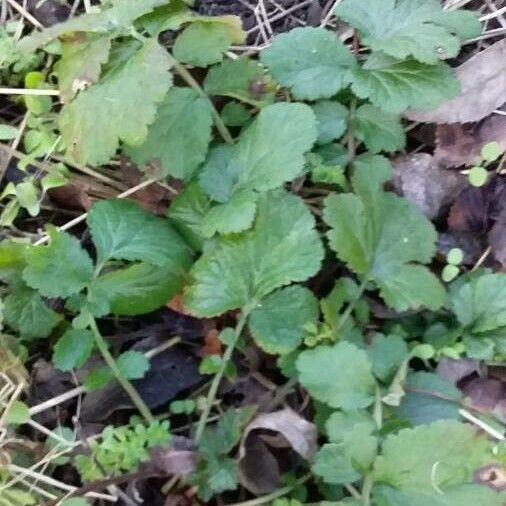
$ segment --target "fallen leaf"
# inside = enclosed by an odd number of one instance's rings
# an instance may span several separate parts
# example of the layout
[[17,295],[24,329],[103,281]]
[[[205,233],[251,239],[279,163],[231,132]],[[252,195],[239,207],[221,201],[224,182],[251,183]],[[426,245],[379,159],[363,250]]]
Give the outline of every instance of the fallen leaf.
[[461,85],[461,92],[457,97],[444,103],[434,110],[430,111],[409,111],[404,115],[409,119],[415,121],[441,123],[466,123],[480,120],[504,104],[506,99],[506,40],[501,40],[483,51],[477,54],[455,69],[455,74]]
[[211,328],[206,334],[204,338],[204,345],[201,350],[200,353],[201,356],[206,357],[210,355],[221,355],[222,351],[222,346],[221,342],[219,338],[219,332],[215,328]]
[[438,216],[443,207],[449,205],[466,184],[465,178],[459,173],[441,169],[437,166],[431,154],[421,153],[399,157],[393,160],[394,173],[393,184],[396,191],[412,202],[428,217],[432,219]]
[[[260,414],[255,417],[245,428],[239,451],[239,480],[243,486],[256,495],[266,494],[276,489],[280,483],[280,477],[279,464],[268,447],[289,447],[306,460],[311,460],[317,450],[317,433],[316,426],[306,420],[290,408],[286,408],[277,412]],[[263,431],[277,432],[277,437],[262,436]]]
[[191,440],[182,436],[175,436],[169,447],[155,447],[150,449],[150,461],[141,467],[144,468],[153,469],[166,475],[173,475],[184,476],[193,472],[196,467],[198,459],[197,453],[194,448]]
[[473,374],[481,374],[481,364],[479,360],[461,359],[456,360],[448,358],[442,358],[438,363],[436,371],[439,376],[451,383],[455,385],[465,378]]
[[434,154],[434,160],[439,166],[447,168],[452,167],[469,166],[480,160],[481,150],[483,146],[491,142],[497,142],[502,148],[506,150],[506,116],[498,115],[492,115],[477,126],[471,125],[463,125],[458,123],[438,125],[436,129],[436,148]]
[[73,182],[60,187],[52,188],[48,190],[48,194],[51,198],[53,200],[63,207],[69,209],[80,209],[88,211],[92,205],[92,201],[89,195],[88,196],[89,187],[83,183]]
[[446,257],[452,248],[459,248],[464,252],[463,265],[474,265],[483,253],[487,246],[484,239],[481,235],[468,232],[451,231],[439,233],[437,243],[439,253]]
[[489,244],[491,248],[491,251],[495,259],[502,264],[503,267],[506,267],[506,212],[505,216],[499,219],[493,226],[490,231],[488,235]]
[[[461,389],[468,402],[472,408],[483,413],[495,413],[497,405],[506,399],[506,383],[497,379],[483,378],[476,378],[464,385]],[[501,422],[506,422],[504,418]]]
[[499,490],[506,490],[506,467],[499,464],[494,464],[492,465],[484,466],[476,471],[474,477],[476,482],[486,485],[494,489]]
[[172,298],[166,305],[166,307],[178,313],[191,317],[191,313],[186,309],[183,303],[183,296],[180,294],[178,294]]

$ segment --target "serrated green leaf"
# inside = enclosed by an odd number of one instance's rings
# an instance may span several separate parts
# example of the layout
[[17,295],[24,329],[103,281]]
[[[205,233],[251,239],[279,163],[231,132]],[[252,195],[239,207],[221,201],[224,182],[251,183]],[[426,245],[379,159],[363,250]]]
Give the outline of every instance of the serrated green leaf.
[[104,9],[100,12],[85,13],[79,16],[73,17],[64,22],[56,24],[39,32],[33,34],[22,39],[19,44],[19,49],[24,52],[29,53],[33,52],[38,48],[63,35],[74,32],[95,32],[100,33],[115,32],[119,32],[131,26],[135,19],[151,11],[156,7],[165,4],[168,0],[144,0],[140,2],[137,0],[112,0],[109,7]]
[[113,66],[99,81],[82,92],[71,102],[63,107],[58,120],[64,144],[68,152],[78,163],[97,165],[108,162],[116,152],[121,141],[128,145],[135,146],[140,145],[146,139],[149,125],[155,120],[156,104],[161,101],[171,85],[171,78],[168,72],[171,64],[163,47],[155,40],[150,40],[143,45],[129,58]]
[[304,326],[308,323],[316,324],[319,313],[318,301],[309,289],[296,285],[281,289],[264,298],[252,312],[249,319],[249,327],[252,335],[259,346],[268,353],[286,354],[295,349],[300,345],[306,332]]
[[506,326],[506,274],[502,273],[495,273],[493,274],[484,274],[474,278],[464,283],[460,283],[450,289],[450,295],[449,299],[450,305],[457,317],[460,324],[473,334],[478,334],[496,330]]
[[373,53],[360,68],[354,68],[352,75],[352,88],[355,94],[361,98],[367,98],[379,108],[388,112],[399,113],[411,107],[421,110],[433,109],[445,101],[456,96],[460,89],[459,83],[452,73],[450,67],[443,63],[428,65],[411,59],[405,60],[399,60],[380,53]]
[[272,87],[262,67],[257,62],[246,57],[242,57],[235,60],[226,60],[210,69],[204,82],[204,90],[211,95],[216,95],[227,96],[256,106],[266,101],[270,101],[273,97]]
[[379,486],[374,488],[373,495],[376,506],[482,506],[504,506],[504,502],[503,493],[495,491],[485,486],[474,484],[465,484],[449,488],[441,493],[435,490],[428,492],[406,491],[402,491],[386,486]]
[[111,48],[111,37],[104,35],[89,33],[80,33],[62,43],[62,49],[61,58],[55,66],[56,74],[58,78],[58,85],[61,97],[63,102],[67,103],[80,91],[97,82],[99,78],[103,64],[107,62]]
[[374,481],[381,483],[385,483],[401,490],[433,493],[435,489],[443,489],[450,486],[468,482],[474,471],[490,457],[491,445],[484,434],[478,434],[473,426],[455,421],[438,421],[428,425],[423,425],[410,429],[404,429],[396,434],[388,436],[382,447],[382,455],[377,458],[374,467]]
[[163,306],[182,289],[184,270],[175,269],[170,265],[156,266],[145,263],[139,263],[103,275],[94,280],[90,288],[93,297],[108,305],[108,312],[120,315],[137,315],[151,312]]
[[19,130],[16,128],[12,126],[5,124],[0,124],[0,140],[4,141],[5,140],[11,140],[16,138],[19,134]]
[[303,351],[297,359],[296,365],[301,383],[315,399],[325,403],[334,408],[353,409],[365,408],[373,402],[373,395],[375,383],[371,370],[371,365],[365,351],[361,350],[351,343],[343,341],[333,346],[319,346],[314,349]]
[[252,192],[236,192],[228,202],[216,205],[211,208],[204,218],[202,224],[202,234],[206,237],[211,237],[216,233],[224,234],[237,233],[246,230],[251,227],[255,217],[257,194]]
[[339,138],[346,132],[348,116],[349,113],[347,108],[338,102],[327,100],[322,100],[312,105],[312,109],[317,121],[318,135],[317,143],[321,145],[323,144],[327,144]]
[[177,38],[174,44],[173,51],[175,58],[181,62],[201,67],[205,67],[214,63],[218,63],[223,59],[223,55],[229,48],[233,42],[240,43],[243,41],[243,35],[240,27],[241,23],[240,19],[233,16],[224,16],[220,22],[220,18],[203,20],[196,19],[193,23],[188,26],[184,30]]
[[206,196],[197,182],[192,182],[180,193],[179,193],[171,205],[168,212],[168,218],[182,236],[194,249],[198,250],[202,249],[204,238],[202,232],[202,224],[203,220],[210,208],[210,199]]
[[63,371],[69,371],[74,368],[78,368],[83,366],[90,356],[94,345],[94,338],[91,331],[84,329],[80,330],[70,329],[59,339],[55,345],[52,361],[57,368]]
[[40,194],[39,190],[31,180],[25,180],[15,186],[15,192],[17,200],[20,206],[27,210],[30,216],[34,217],[38,215],[40,211]]
[[478,36],[481,30],[481,26],[477,16],[469,11],[459,11],[443,10],[438,0],[370,0],[366,2],[359,0],[345,0],[337,6],[335,11],[338,16],[358,30],[363,43],[376,51],[382,51],[401,60],[411,55],[423,63],[436,63],[439,59],[456,57],[462,44],[466,39]]
[[213,123],[211,106],[208,100],[189,88],[181,88],[177,87],[171,89],[159,106],[154,123],[149,127],[147,137],[144,143],[139,146],[126,147],[124,152],[140,165],[150,161],[159,161],[161,165],[161,176],[170,175],[177,178],[186,179],[190,178],[195,170],[205,159],[211,137],[211,128]]
[[144,377],[150,366],[149,361],[143,353],[131,350],[121,354],[118,358],[116,363],[122,375],[128,379],[140,379]]
[[185,306],[198,316],[215,316],[228,310],[256,303],[275,289],[293,282],[306,280],[318,271],[323,255],[323,249],[317,233],[314,228],[315,223],[313,217],[299,198],[281,191],[272,191],[260,195],[257,204],[257,215],[253,228],[235,237],[219,239],[215,245],[207,250],[195,264],[191,272],[193,282],[185,295]]
[[65,298],[80,291],[86,286],[93,276],[93,266],[91,258],[81,246],[79,240],[64,232],[59,231],[51,225],[48,229],[50,241],[47,246],[42,245],[33,247],[26,251],[25,256],[27,265],[23,272],[23,279],[30,287],[38,290],[42,295],[53,298],[60,297]]
[[395,114],[387,113],[369,104],[364,104],[357,109],[354,115],[353,128],[353,133],[359,140],[363,141],[368,150],[373,153],[377,153],[381,151],[392,152],[403,149],[405,145],[406,139],[403,127],[399,116]]
[[459,411],[462,399],[462,395],[458,388],[453,385],[436,374],[424,372],[418,372],[409,374],[404,385],[406,392],[400,404],[395,410],[396,415],[407,420],[413,425],[429,424],[438,420],[458,420],[460,416]]
[[252,115],[249,109],[241,103],[233,102],[228,102],[223,108],[220,113],[222,119],[226,126],[243,127],[250,123],[251,118],[252,120]]
[[160,266],[171,266],[175,271],[187,269],[191,263],[191,250],[166,219],[156,216],[143,209],[135,202],[121,199],[116,199],[105,201],[97,202],[90,211],[87,219],[92,237],[97,253],[97,264],[101,265],[111,259],[135,261],[141,261]]
[[369,356],[371,360],[373,374],[380,380],[385,381],[392,378],[408,355],[408,348],[406,343],[401,337],[394,335],[386,336],[379,334],[374,336],[371,346],[368,351]]
[[413,262],[428,263],[435,252],[436,230],[417,208],[405,199],[381,191],[381,185],[390,178],[390,170],[379,157],[366,157],[359,160],[356,164],[353,180],[356,194],[332,195],[325,200],[324,220],[332,227],[328,234],[331,247],[344,262],[357,273],[375,281],[379,287],[381,295],[390,306],[400,310],[424,306],[437,310],[445,301],[445,291],[435,275],[426,268]]
[[324,98],[329,98],[350,83],[351,78],[350,71],[356,64],[355,59],[343,43],[331,32],[321,28],[303,27],[294,29],[287,33],[276,36],[271,45],[260,53],[260,60],[269,70],[274,78],[282,85],[290,88],[295,98],[300,99],[314,100]]
[[314,115],[308,105],[300,104],[278,103],[264,108],[255,120],[244,132],[235,146],[220,146],[211,152],[210,158],[204,166],[200,179],[200,183],[205,192],[218,202],[226,202],[236,191],[265,191],[277,188],[301,174],[304,168],[304,153],[310,150],[317,137],[316,122]]
[[28,289],[19,289],[14,293],[7,296],[4,301],[4,318],[7,325],[12,329],[20,333],[21,336],[29,338],[43,338],[48,336],[61,319],[60,315],[48,307],[40,296],[36,291]]
[[354,468],[349,459],[343,452],[341,445],[331,443],[323,445],[316,455],[315,460],[311,468],[314,474],[322,478],[326,483],[333,484],[346,484],[355,482],[361,478],[361,474]]

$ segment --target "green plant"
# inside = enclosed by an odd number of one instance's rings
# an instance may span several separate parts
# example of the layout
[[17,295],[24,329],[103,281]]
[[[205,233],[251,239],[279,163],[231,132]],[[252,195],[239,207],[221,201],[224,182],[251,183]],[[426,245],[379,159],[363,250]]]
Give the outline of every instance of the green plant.
[[[95,203],[87,219],[95,254],[73,236],[49,226],[47,247],[13,240],[0,244],[0,276],[5,285],[5,323],[22,339],[57,338],[52,361],[63,371],[82,366],[97,347],[110,369],[92,371],[84,383],[89,389],[102,387],[114,374],[153,428],[153,416],[128,380],[142,377],[150,365],[144,355],[130,350],[113,359],[96,321],[109,314],[134,316],[158,309],[182,290],[185,308],[198,318],[215,318],[235,310],[238,323],[220,333],[225,352],[203,360],[200,372],[213,375],[204,403],[172,402],[171,413],[188,415],[201,410],[192,435],[201,459],[189,480],[204,501],[237,487],[237,465],[231,454],[253,412],[248,408],[226,410],[214,426],[208,426],[223,376],[235,374],[232,359],[248,335],[264,352],[277,355],[281,373],[307,390],[318,417],[321,435],[326,441],[309,466],[324,499],[361,506],[503,505],[502,495],[472,478],[483,465],[505,466],[503,449],[460,419],[459,410],[468,407],[457,389],[431,372],[431,360],[446,356],[500,360],[506,356],[506,274],[477,270],[455,278],[460,262],[453,251],[443,274],[448,291],[431,267],[436,254],[436,228],[412,203],[384,189],[393,172],[385,154],[402,150],[407,142],[400,114],[409,109],[432,109],[458,93],[459,85],[445,59],[456,57],[464,40],[479,34],[480,22],[471,12],[443,10],[437,0],[343,0],[334,12],[353,28],[352,51],[328,29],[303,27],[278,36],[256,59],[224,60],[225,51],[244,37],[236,18],[194,16],[183,2],[113,0],[97,12],[91,12],[22,39],[16,50],[25,55],[60,41],[55,69],[62,107],[56,114],[46,100],[53,122],[49,125],[67,159],[81,164],[106,165],[120,151],[152,175],[182,179],[184,185],[163,219],[152,215],[133,203],[117,199]],[[152,439],[140,429],[108,428],[92,449],[92,457],[80,456],[76,462],[85,480],[130,470],[145,458]],[[340,267],[319,300],[308,280],[322,274],[323,259]],[[389,321],[371,315],[371,297],[393,314]],[[181,29],[170,52],[160,44],[159,34]],[[201,87],[185,64],[209,69]],[[486,146],[481,157],[490,165],[501,155],[496,147]],[[220,114],[210,97],[226,97],[227,104]],[[65,314],[55,311],[47,301],[65,300]],[[287,495],[295,485],[282,488],[268,500]],[[301,504],[295,498],[279,500],[273,504]],[[425,365],[426,372],[415,372],[413,363]],[[301,487],[307,477],[294,479]]]

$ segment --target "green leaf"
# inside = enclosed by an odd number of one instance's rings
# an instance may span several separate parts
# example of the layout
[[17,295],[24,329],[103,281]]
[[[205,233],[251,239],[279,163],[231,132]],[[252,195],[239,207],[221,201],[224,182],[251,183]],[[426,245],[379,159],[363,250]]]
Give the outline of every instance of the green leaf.
[[373,402],[373,398],[375,383],[371,370],[371,365],[365,351],[361,350],[351,343],[343,341],[333,346],[319,346],[314,349],[303,351],[297,359],[296,365],[301,383],[315,399],[325,403],[334,408],[353,409],[365,408]]
[[224,234],[237,233],[250,228],[254,220],[256,209],[257,194],[245,191],[240,191],[233,195],[228,202],[216,205],[212,207],[204,218],[202,224],[202,234],[206,237],[211,237],[217,232]]
[[321,28],[303,27],[294,29],[289,32],[276,36],[271,45],[260,53],[260,60],[269,70],[274,78],[282,85],[290,88],[295,98],[300,99],[314,100],[322,98],[329,98],[348,85],[351,79],[350,71],[355,65],[355,59],[343,43],[331,32]]
[[111,48],[111,39],[109,36],[90,33],[78,33],[74,38],[69,38],[62,43],[62,49],[61,58],[55,66],[61,98],[64,103],[69,102],[80,91],[97,82],[100,76],[102,65],[107,62]]
[[55,345],[52,361],[57,368],[63,371],[69,371],[75,368],[82,367],[86,362],[90,356],[94,346],[94,338],[91,331],[84,329],[80,330],[74,329],[70,329],[61,337]]
[[115,154],[120,142],[134,146],[141,145],[148,135],[148,125],[154,121],[156,112],[156,104],[161,101],[172,84],[169,72],[170,64],[166,51],[154,40],[150,40],[140,47],[131,57],[112,66],[99,82],[82,91],[73,101],[63,107],[58,120],[64,144],[69,155],[79,163],[97,165],[108,162]]
[[251,314],[249,320],[249,327],[252,335],[259,346],[268,353],[274,353],[285,354],[296,349],[301,343],[306,332],[304,328],[306,324],[311,323],[316,325],[319,313],[319,306],[317,300],[311,291],[306,288],[296,285],[281,289],[271,294],[261,301]]
[[382,446],[382,455],[376,459],[373,478],[377,482],[388,484],[402,490],[432,493],[436,490],[467,482],[477,468],[484,463],[489,456],[491,445],[484,434],[479,434],[473,426],[455,421],[438,421],[428,425],[423,425],[410,429],[403,429],[396,434],[388,436]]
[[353,182],[356,194],[332,195],[325,200],[324,220],[332,227],[328,234],[330,246],[347,265],[358,274],[374,281],[379,286],[381,295],[389,306],[401,311],[410,308],[417,308],[423,305],[432,309],[438,309],[445,301],[445,291],[437,278],[427,268],[412,262],[428,263],[435,252],[436,231],[432,225],[416,207],[406,200],[391,193],[384,193],[381,189],[381,185],[390,178],[390,167],[379,157],[365,157],[355,163]]
[[76,32],[91,32],[104,33],[121,31],[131,26],[135,19],[151,11],[157,6],[165,4],[168,0],[144,0],[140,2],[137,0],[111,0],[110,7],[102,9],[101,12],[86,13],[79,16],[73,17],[64,22],[56,24],[39,32],[33,34],[22,39],[19,44],[19,49],[24,52],[29,53],[33,53],[36,49],[65,34]]
[[173,51],[175,58],[181,62],[186,63],[200,67],[205,67],[214,63],[218,63],[223,59],[223,55],[229,48],[233,42],[241,43],[243,38],[240,26],[240,19],[231,16],[227,16],[232,24],[218,21],[201,21],[197,20],[187,27],[184,30],[177,38],[174,44]]
[[80,292],[91,280],[93,275],[93,266],[91,258],[81,246],[79,240],[64,232],[58,231],[54,226],[48,226],[50,241],[47,246],[42,245],[34,247],[26,251],[25,256],[27,265],[23,272],[23,278],[29,286],[39,291],[42,295],[54,298],[59,297],[66,298],[73,294]]
[[38,215],[40,211],[40,203],[39,199],[40,197],[38,188],[34,184],[31,180],[25,180],[15,186],[15,191],[17,199],[20,205],[27,210],[30,216],[34,217]]
[[404,148],[406,140],[403,127],[399,115],[387,113],[369,104],[364,104],[357,109],[354,116],[353,127],[354,134],[359,140],[363,141],[368,150],[373,153],[377,153],[381,151],[392,152],[400,150]]
[[5,124],[0,124],[0,140],[4,141],[5,140],[10,140],[14,139],[18,136],[19,132],[20,131],[16,128],[12,126]]
[[227,96],[256,106],[257,105],[273,98],[273,94],[270,90],[272,86],[265,75],[264,70],[257,62],[246,57],[242,57],[235,60],[227,59],[210,69],[204,82],[204,90],[211,95],[216,95]]
[[341,137],[346,131],[349,112],[347,108],[338,102],[327,100],[322,100],[313,104],[312,109],[317,121],[318,133],[317,143],[321,145],[323,144],[327,144]]
[[250,111],[246,106],[241,103],[233,102],[228,102],[223,108],[220,113],[221,117],[226,126],[242,127],[246,125],[251,121],[252,115]]
[[48,336],[61,319],[60,315],[54,311],[48,308],[44,301],[36,291],[28,289],[21,289],[7,296],[4,301],[4,315],[5,321],[10,328],[20,333],[22,337],[33,338],[43,338]]
[[367,98],[375,105],[385,111],[395,113],[402,112],[411,107],[421,110],[433,109],[445,101],[456,96],[460,89],[459,83],[452,73],[451,69],[446,64],[428,65],[411,59],[399,61],[389,56],[379,53],[372,53],[362,67],[353,69],[352,88],[355,94],[361,98]]
[[461,325],[472,334],[480,334],[499,329],[506,326],[506,274],[502,273],[484,274],[464,283],[460,283],[450,288],[450,295],[449,299],[450,305]]
[[92,282],[90,289],[93,297],[106,304],[109,308],[108,312],[120,315],[137,315],[151,312],[163,306],[175,295],[181,291],[184,271],[178,269],[174,269],[171,265],[155,266],[145,263],[139,263],[102,275]]
[[360,0],[346,0],[335,7],[336,14],[359,31],[361,41],[375,51],[382,51],[401,60],[411,55],[420,61],[427,63],[436,63],[442,58],[452,58],[458,55],[461,45],[466,39],[478,36],[482,30],[477,15],[468,11],[459,11],[443,10],[438,0],[370,0],[366,3]]
[[150,366],[149,361],[143,353],[131,350],[121,354],[117,360],[117,365],[122,375],[128,379],[140,379],[144,377]]
[[373,491],[373,497],[377,506],[483,506],[504,506],[504,494],[493,490],[485,486],[474,484],[466,484],[452,487],[441,493],[435,490],[425,492],[411,491],[400,491],[390,487],[384,486],[375,487]]
[[83,384],[87,392],[97,391],[105,387],[110,381],[114,379],[114,375],[109,367],[102,367],[100,368],[92,369],[85,378]]
[[9,407],[4,419],[5,423],[15,425],[21,425],[28,422],[30,419],[30,415],[28,406],[23,402],[16,399]]
[[220,146],[211,152],[210,158],[204,166],[200,179],[201,186],[208,195],[218,202],[224,202],[230,199],[232,194],[240,190],[248,190],[265,191],[277,188],[301,174],[304,168],[304,153],[310,150],[316,139],[317,133],[315,117],[310,108],[303,104],[278,103],[264,108],[255,120],[244,132],[235,146]]
[[61,506],[90,506],[90,503],[84,498],[76,497],[64,500],[61,504]]
[[185,295],[185,306],[197,316],[216,316],[228,310],[255,304],[275,289],[293,282],[306,280],[318,271],[323,257],[323,249],[317,233],[314,227],[315,221],[300,198],[281,191],[260,194],[257,204],[257,215],[253,228],[237,236],[219,239],[213,247],[207,249],[191,270],[193,282]]
[[135,261],[141,261],[161,266],[166,265],[170,266],[176,271],[185,271],[191,263],[191,250],[166,219],[154,215],[143,209],[135,202],[121,199],[107,200],[98,202],[92,207],[87,219],[90,229],[91,235],[97,251],[97,264],[101,265],[111,259]]
[[459,420],[459,410],[461,406],[462,396],[461,392],[455,386],[434,373],[420,372],[408,374],[404,387],[406,391],[399,406],[395,410],[396,416],[406,419],[413,425],[429,424],[438,420]]
[[408,348],[406,342],[400,337],[395,335],[385,336],[377,333],[374,337],[368,353],[372,364],[372,372],[380,380],[385,381],[392,378],[408,355]]
[[204,219],[210,208],[210,199],[206,196],[197,182],[192,182],[183,191],[179,193],[169,208],[168,215],[170,221],[190,246],[197,250],[202,249],[204,238],[202,232],[202,224]]
[[333,484],[346,484],[355,482],[361,478],[361,474],[354,468],[349,459],[343,452],[341,445],[331,443],[323,445],[316,455],[315,460],[311,468],[314,474],[322,478],[326,483]]
[[211,105],[207,99],[200,96],[192,89],[175,87],[171,89],[161,104],[159,105],[155,121],[149,128],[147,137],[144,143],[139,146],[126,147],[124,152],[140,165],[150,161],[159,161],[161,165],[161,176],[170,175],[177,178],[186,179],[190,177],[196,169],[205,159],[211,137],[212,117]]

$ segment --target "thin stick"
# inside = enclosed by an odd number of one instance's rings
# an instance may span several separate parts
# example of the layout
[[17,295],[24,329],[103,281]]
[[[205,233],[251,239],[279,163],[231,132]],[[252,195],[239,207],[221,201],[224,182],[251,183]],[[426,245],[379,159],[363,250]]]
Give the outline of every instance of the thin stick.
[[15,88],[10,88],[0,87],[0,94],[7,95],[24,95],[47,96],[59,96],[60,92],[58,90],[44,89]]
[[40,29],[43,29],[43,25],[32,15],[25,9],[16,2],[13,0],[7,0],[7,4],[8,3],[25,18],[29,21],[36,27]]
[[489,13],[489,14],[483,16],[478,19],[482,22],[488,20],[493,19],[500,16],[505,13],[506,13],[506,6],[505,6],[501,8]]
[[478,418],[473,415],[466,410],[462,409],[459,409],[459,414],[464,418],[480,428],[496,439],[503,442],[506,438],[504,435]]
[[[116,198],[124,198],[152,184],[157,181],[154,179],[150,179],[140,183],[134,187],[118,195]],[[81,215],[59,227],[58,228],[59,231],[63,231],[68,230],[87,219],[88,213],[85,213]],[[40,245],[46,243],[49,239],[49,235],[44,235],[33,244]]]
[[334,14],[335,8],[343,1],[341,0],[336,0],[325,16],[320,24],[320,27],[324,27],[327,25],[331,18]]

